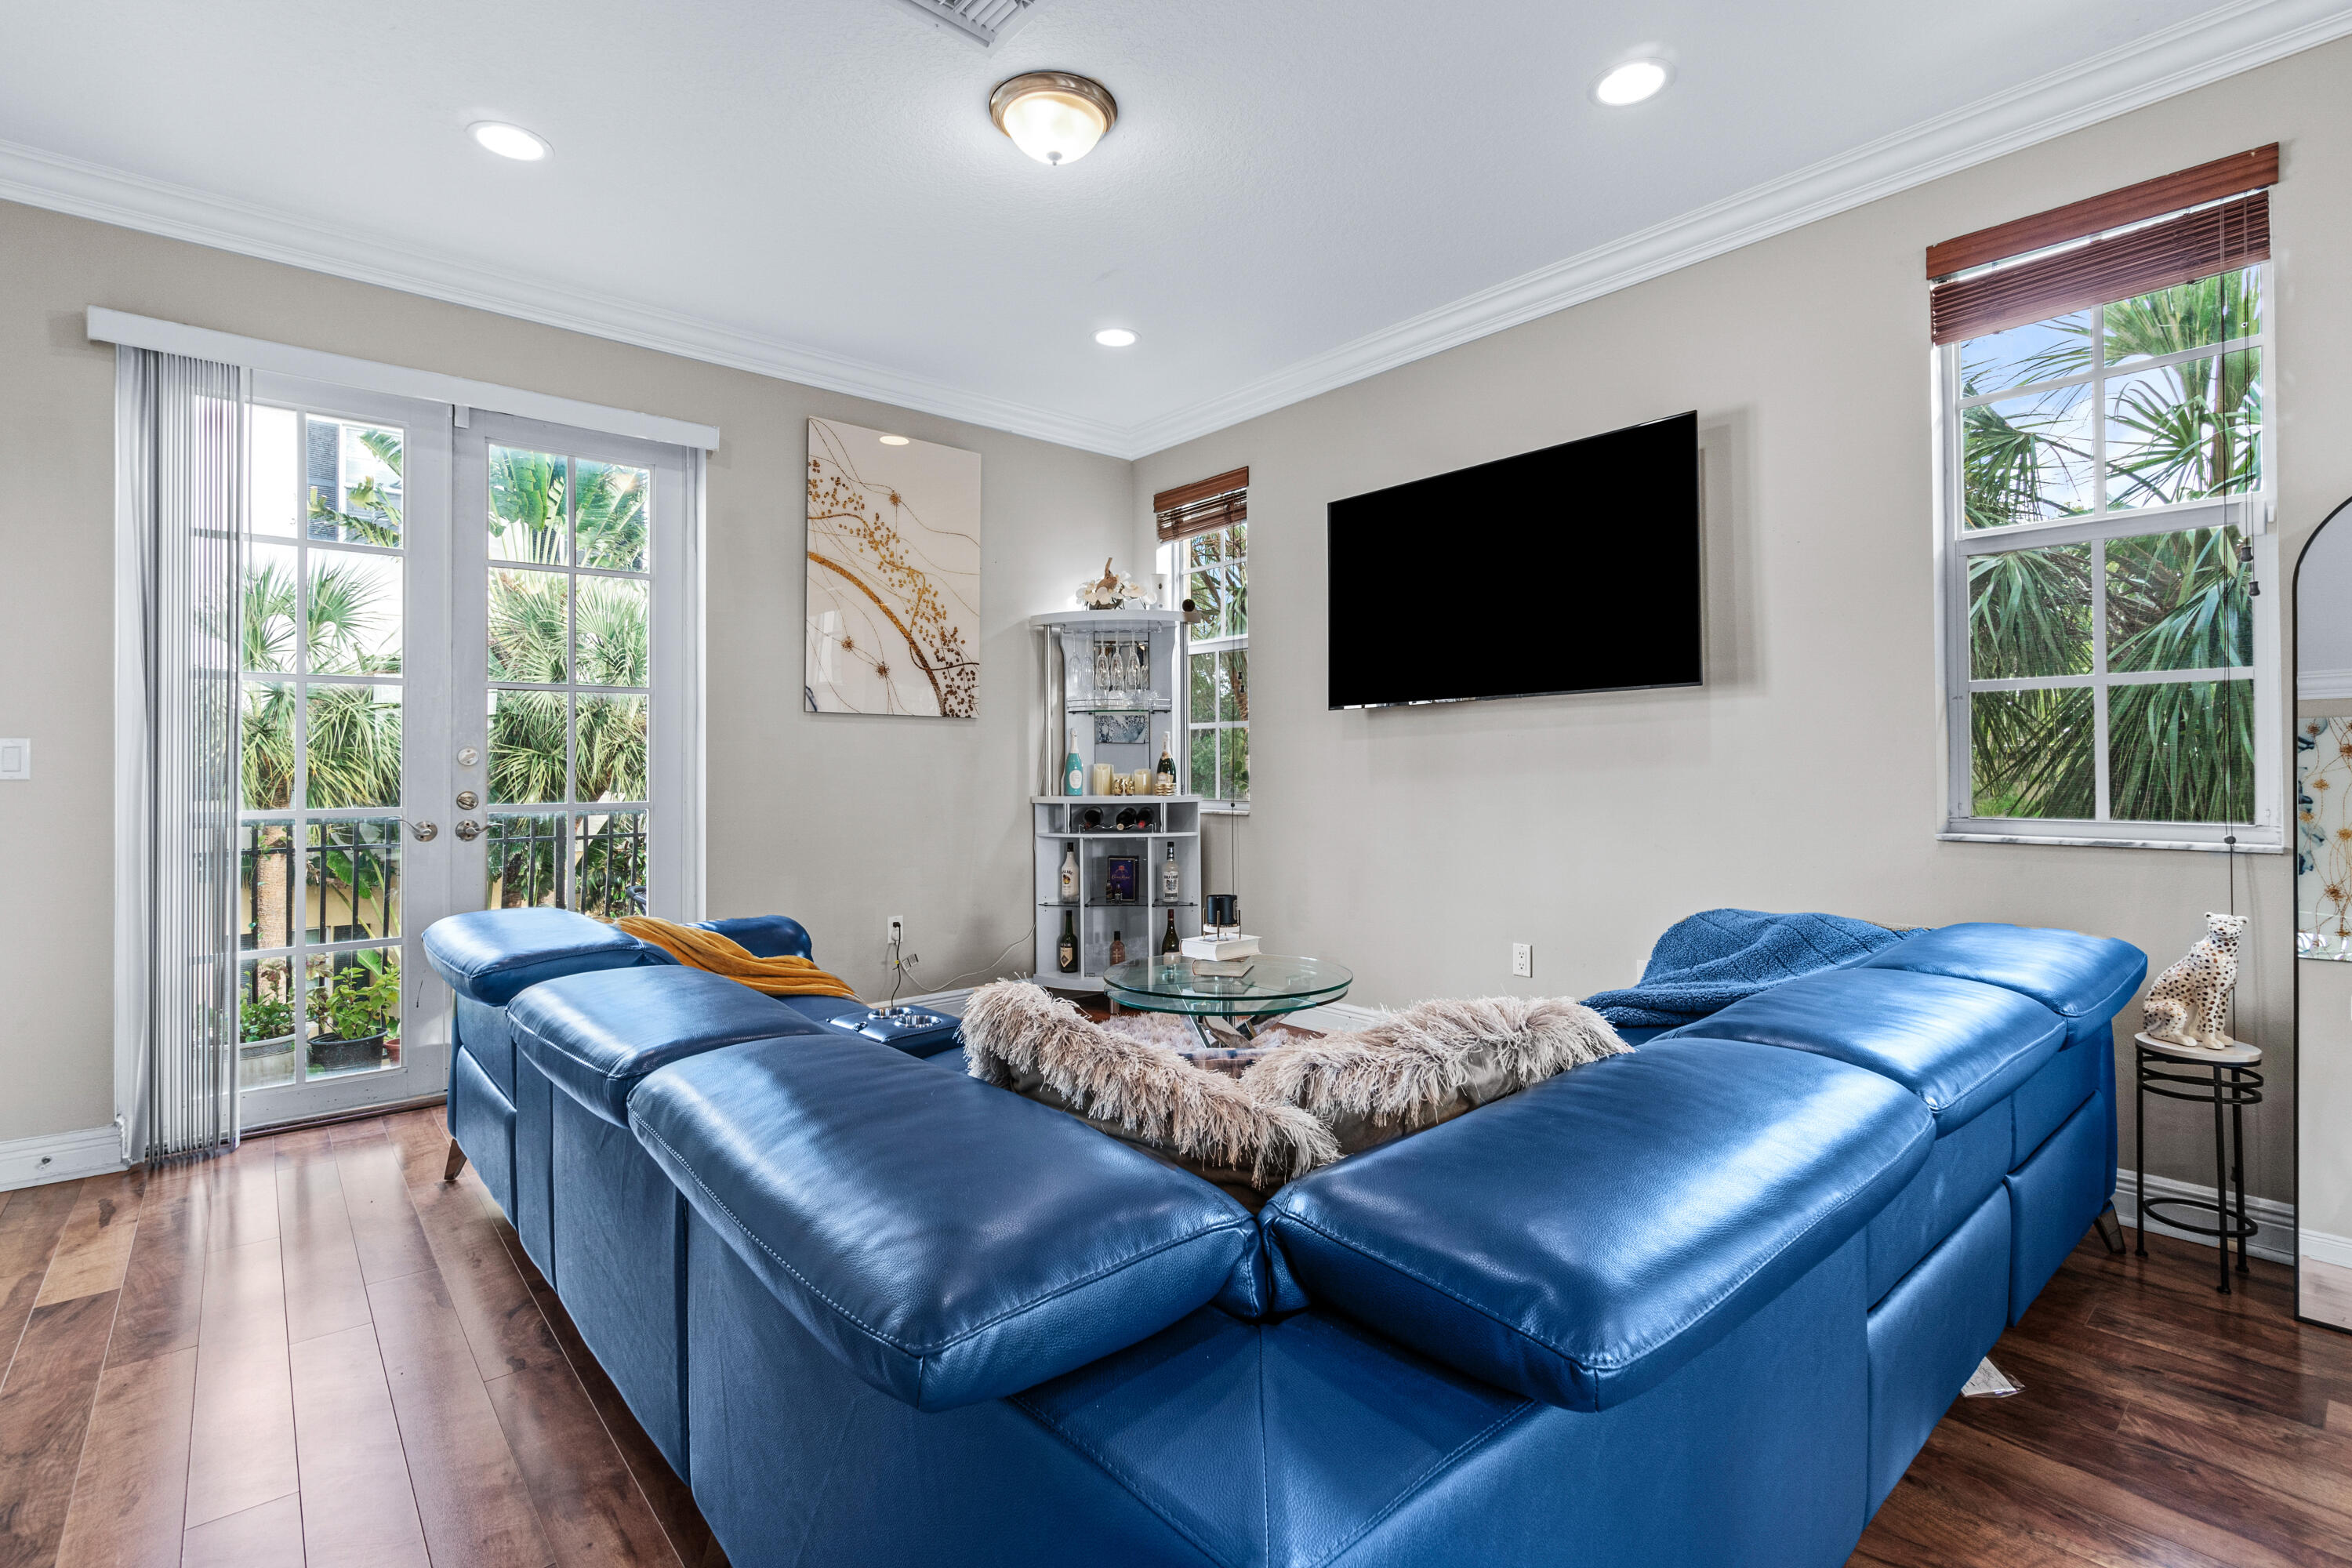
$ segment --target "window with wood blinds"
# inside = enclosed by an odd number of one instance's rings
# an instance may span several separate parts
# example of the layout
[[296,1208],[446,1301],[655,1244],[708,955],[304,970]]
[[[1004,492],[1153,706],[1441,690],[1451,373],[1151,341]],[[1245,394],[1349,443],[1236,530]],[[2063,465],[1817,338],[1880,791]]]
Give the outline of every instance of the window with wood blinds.
[[1247,470],[1246,467],[1154,495],[1160,572],[1189,613],[1183,627],[1185,769],[1189,792],[1201,795],[1211,809],[1246,811],[1250,796],[1249,633]]
[[1245,521],[1249,469],[1244,467],[1204,479],[1156,493],[1153,504],[1159,539],[1163,542]]
[[1947,241],[1927,251],[1940,417],[1939,586],[1948,740],[1948,837],[2253,851],[2284,847],[2275,600],[2259,586],[2276,578],[2271,512],[2269,188],[2279,174],[2274,144]]

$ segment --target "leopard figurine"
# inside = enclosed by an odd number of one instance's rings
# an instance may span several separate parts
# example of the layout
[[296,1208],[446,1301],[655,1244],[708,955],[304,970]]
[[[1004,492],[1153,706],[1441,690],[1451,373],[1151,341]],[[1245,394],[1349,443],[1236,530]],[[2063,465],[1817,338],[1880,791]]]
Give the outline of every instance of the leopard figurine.
[[2194,944],[2186,955],[2165,970],[2148,988],[2144,1004],[2144,1030],[2151,1038],[2207,1049],[2221,1049],[2233,1043],[2227,1032],[2227,1009],[2238,976],[2238,938],[2249,923],[2248,916],[2210,912],[2205,916],[2208,934]]

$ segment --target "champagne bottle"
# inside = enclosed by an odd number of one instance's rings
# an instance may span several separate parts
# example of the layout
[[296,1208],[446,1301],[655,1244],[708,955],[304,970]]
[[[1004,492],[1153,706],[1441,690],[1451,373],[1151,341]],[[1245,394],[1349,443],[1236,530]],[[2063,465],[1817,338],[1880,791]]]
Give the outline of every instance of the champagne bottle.
[[1059,871],[1059,897],[1064,903],[1076,903],[1078,893],[1079,866],[1074,844],[1066,847],[1066,853]]
[[1177,930],[1174,912],[1171,908],[1168,913],[1166,928],[1160,947],[1160,952],[1163,958],[1173,958],[1181,952],[1181,942]]
[[1171,842],[1167,846],[1166,858],[1161,870],[1160,888],[1162,900],[1172,905],[1181,896],[1181,874],[1175,845]]
[[1156,769],[1159,781],[1156,787],[1159,794],[1172,795],[1175,789],[1176,772],[1172,758],[1172,731],[1163,731],[1163,750]]
[[1056,950],[1057,964],[1060,972],[1066,973],[1076,973],[1078,966],[1078,944],[1073,912],[1066,910],[1061,932]]
[[1127,963],[1127,954],[1123,941],[1123,933],[1115,930],[1109,949],[1108,960],[1109,965],[1116,966]]
[[1068,751],[1065,764],[1066,792],[1070,796],[1083,795],[1086,792],[1086,773],[1085,765],[1077,751],[1077,731],[1076,726],[1068,730]]

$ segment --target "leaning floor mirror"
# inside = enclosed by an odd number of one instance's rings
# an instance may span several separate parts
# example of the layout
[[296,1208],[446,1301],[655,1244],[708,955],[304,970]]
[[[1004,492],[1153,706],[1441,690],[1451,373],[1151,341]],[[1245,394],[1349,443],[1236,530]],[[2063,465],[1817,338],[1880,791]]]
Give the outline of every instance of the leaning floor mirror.
[[2297,1311],[2305,1319],[2352,1330],[2352,501],[2346,502],[2320,527],[2304,551],[2294,581],[2296,857],[2297,1173]]

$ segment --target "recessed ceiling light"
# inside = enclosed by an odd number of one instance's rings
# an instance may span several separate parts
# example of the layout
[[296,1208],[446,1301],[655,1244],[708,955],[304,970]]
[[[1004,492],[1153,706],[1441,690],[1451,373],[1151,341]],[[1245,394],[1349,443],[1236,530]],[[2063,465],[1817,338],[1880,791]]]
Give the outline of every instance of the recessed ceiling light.
[[1086,155],[1115,123],[1118,110],[1109,92],[1093,79],[1060,71],[1041,71],[1017,76],[997,86],[989,102],[992,120],[1027,155],[1052,165],[1068,164]]
[[530,131],[509,123],[487,121],[474,123],[468,131],[478,143],[493,153],[513,160],[530,162],[542,160],[549,155],[550,146],[544,140]]
[[1621,64],[1605,73],[1593,86],[1593,96],[1602,105],[1612,107],[1630,106],[1649,99],[1663,89],[1669,78],[1668,67],[1663,62],[1654,59],[1640,59]]
[[1138,341],[1137,334],[1132,331],[1122,328],[1108,328],[1097,331],[1094,335],[1094,341],[1100,345],[1112,348],[1121,348],[1134,344]]
[[883,435],[878,437],[880,444],[897,447],[909,444],[909,438],[900,435]]

